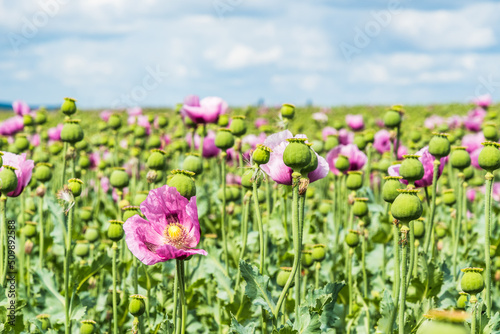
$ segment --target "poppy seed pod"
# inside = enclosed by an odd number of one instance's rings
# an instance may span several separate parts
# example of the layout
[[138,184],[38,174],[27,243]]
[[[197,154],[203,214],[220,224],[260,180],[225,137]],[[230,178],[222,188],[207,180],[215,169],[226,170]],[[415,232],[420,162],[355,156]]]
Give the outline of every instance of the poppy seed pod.
[[445,133],[433,133],[434,135],[431,139],[429,143],[429,153],[435,157],[439,159],[446,156],[450,153],[451,149],[451,147],[449,139],[448,140],[449,135]]
[[94,226],[89,226],[86,230],[84,236],[85,240],[89,241],[89,242],[93,243],[99,239],[99,230]]
[[399,171],[400,175],[407,181],[412,183],[419,180],[423,178],[425,171],[422,162],[417,158],[421,157],[417,155],[403,155],[404,159],[401,164]]
[[52,172],[51,167],[52,169],[52,164],[48,163],[38,163],[36,166],[35,172],[35,176],[37,180],[41,182],[45,182],[49,181],[52,177]]
[[[395,106],[389,110],[384,114],[383,121],[385,126],[389,128],[394,128],[398,127],[401,123],[402,119],[401,114]],[[402,111],[402,107],[400,110]]]
[[418,334],[443,334],[447,333],[460,334],[470,334],[469,330],[464,324],[467,319],[470,315],[463,311],[451,310],[453,311],[431,310],[424,317],[430,320],[428,320],[423,322],[416,332]]
[[74,249],[75,254],[80,257],[84,257],[88,256],[90,248],[87,240],[77,240],[76,243],[76,245]]
[[360,171],[349,171],[347,176],[346,183],[346,187],[350,190],[357,190],[361,188],[363,184],[363,173]]
[[124,168],[119,167],[115,167],[110,176],[109,181],[111,185],[112,186],[119,189],[123,189],[129,185],[129,176],[125,170]]
[[72,98],[66,97],[63,102],[61,106],[61,112],[68,116],[70,116],[76,113],[77,109],[76,104],[76,100]]
[[17,187],[18,183],[18,179],[15,172],[16,168],[11,166],[5,165],[3,165],[3,169],[0,172],[0,192],[4,194],[8,193],[15,190]]
[[307,268],[311,267],[314,262],[314,260],[312,254],[313,252],[309,250],[303,250],[302,253],[301,262],[303,267]]
[[169,122],[168,118],[164,116],[158,116],[156,120],[159,128],[164,128],[168,126]]
[[203,172],[203,161],[199,155],[200,154],[194,153],[189,153],[187,157],[184,160],[182,166],[183,169],[189,171],[193,172],[196,175],[201,175]]
[[290,120],[294,118],[295,112],[295,106],[292,104],[283,104],[280,110],[280,113],[283,118],[288,119]]
[[417,143],[421,140],[422,136],[422,133],[420,129],[419,130],[415,130],[410,133],[410,140],[415,143]]
[[147,132],[146,128],[143,127],[138,125],[134,127],[134,136],[137,138],[145,138],[147,134]]
[[352,212],[354,216],[359,217],[364,217],[368,212],[368,206],[367,204],[368,198],[354,198],[354,203],[352,207]]
[[324,147],[325,151],[329,151],[339,145],[339,140],[337,135],[329,135],[326,140],[325,143]]
[[460,284],[463,291],[471,295],[475,295],[483,291],[484,287],[484,281],[482,273],[484,269],[480,268],[465,268],[461,271],[465,273],[463,275]]
[[324,260],[326,256],[326,245],[322,244],[318,244],[313,246],[312,255],[312,259],[317,262],[320,262]]
[[83,181],[77,178],[73,178],[68,180],[68,187],[72,193],[74,197],[79,197],[81,194],[83,186]]
[[82,154],[79,158],[78,163],[79,167],[83,169],[87,169],[89,168],[91,163],[90,159],[87,154]]
[[330,204],[327,202],[322,202],[319,207],[318,209],[321,214],[326,215],[330,212],[331,208],[331,204]]
[[[278,273],[276,280],[278,286],[283,287],[285,286],[290,276],[292,268],[290,267],[280,267],[280,271]],[[294,284],[293,281],[291,286],[295,285]]]
[[[241,181],[241,185],[245,188],[249,190],[252,190],[253,188],[253,183],[256,181],[253,179],[254,171],[250,169],[250,170],[245,171],[245,172],[242,176]],[[260,187],[261,183],[261,178],[257,178],[257,188]]]
[[122,221],[115,220],[111,220],[107,232],[107,237],[111,240],[115,242],[119,241],[123,238],[124,234],[123,226],[124,222]]
[[94,334],[96,330],[97,326],[95,321],[91,320],[83,320],[82,322],[81,320],[80,333],[81,334]]
[[404,185],[399,181],[403,178],[400,176],[386,176],[388,177],[384,177],[385,182],[382,188],[382,196],[384,201],[392,204],[399,194],[398,189],[403,189]]
[[141,191],[137,192],[133,200],[133,205],[138,206],[147,198],[149,192],[147,191]]
[[119,114],[113,114],[109,117],[108,121],[108,125],[111,129],[116,130],[117,130],[122,126],[122,122],[121,118]]
[[301,172],[302,168],[306,167],[310,163],[311,159],[311,150],[305,142],[308,140],[305,138],[290,138],[286,140],[290,143],[286,147],[283,153],[283,162],[294,171]]
[[483,125],[483,134],[486,140],[495,142],[498,141],[499,137],[499,134],[495,123],[489,122],[488,122]]
[[455,194],[454,189],[448,189],[443,192],[443,201],[445,205],[449,206],[453,206],[456,202],[456,198]]
[[319,154],[324,151],[324,145],[323,141],[318,140],[314,140],[311,147],[313,150]]
[[353,248],[357,247],[360,241],[359,235],[357,231],[353,230],[349,230],[349,231],[345,237],[345,241],[347,245],[351,248]]
[[145,311],[146,307],[145,305],[145,301],[146,297],[137,294],[130,296],[131,300],[129,304],[129,311],[134,317],[138,317],[142,315]]
[[155,170],[162,170],[165,168],[166,160],[166,152],[158,149],[153,149],[147,160],[147,164],[148,168]]
[[230,129],[222,128],[217,131],[214,142],[215,146],[220,149],[224,151],[225,151],[234,146],[235,140],[233,135]]
[[27,135],[21,134],[19,135],[17,135],[14,140],[14,145],[17,149],[17,150],[21,152],[26,150],[29,148],[30,144],[26,136]]
[[451,166],[460,170],[462,170],[470,166],[471,164],[471,159],[469,154],[466,150],[466,147],[454,147],[450,155],[450,160]]
[[194,173],[188,171],[177,169],[170,172],[174,175],[168,179],[167,184],[168,186],[176,188],[181,195],[189,200],[192,197],[196,195],[196,187],[194,179],[193,180]]
[[123,218],[121,218],[125,221],[131,217],[137,214],[139,214],[139,210],[140,208],[139,206],[135,206],[127,205],[122,208],[123,214]]
[[156,135],[150,135],[146,143],[146,147],[149,149],[158,148],[160,148],[162,143],[160,137]]
[[361,134],[356,134],[354,138],[354,143],[359,149],[360,150],[364,150],[367,144],[363,135]]
[[37,223],[31,221],[27,221],[25,224],[25,225],[22,230],[22,232],[27,238],[31,238],[35,236],[37,231],[36,227],[37,225]]
[[34,120],[35,124],[40,125],[42,125],[46,123],[47,119],[47,115],[45,109],[41,109],[36,112]]
[[232,121],[230,125],[230,131],[231,129],[233,135],[237,137],[241,137],[242,136],[247,132],[247,128],[245,120],[245,116],[232,116]]
[[479,166],[489,172],[492,172],[499,168],[500,168],[500,155],[499,144],[495,142],[483,142],[483,148],[479,154],[478,159]]
[[436,237],[437,235],[438,239],[441,239],[445,237],[447,232],[447,228],[445,224],[441,223],[437,223],[435,227]]
[[398,189],[399,194],[393,203],[391,207],[391,213],[393,217],[403,223],[407,223],[411,221],[411,220],[415,220],[421,217],[423,210],[422,204],[420,199],[418,195],[419,190],[407,189]]
[[51,324],[49,318],[50,316],[47,314],[41,314],[36,316],[36,317],[40,322],[40,326],[42,329],[43,330],[48,330],[51,326]]
[[318,166],[318,157],[315,152],[310,149],[311,153],[311,159],[308,165],[307,165],[301,169],[301,171],[302,177],[307,178],[308,178],[308,174],[316,170]]
[[258,144],[255,150],[253,151],[252,156],[252,161],[255,163],[259,165],[268,163],[270,159],[271,149],[268,147],[261,144]]
[[82,128],[80,124],[80,120],[66,120],[61,131],[61,139],[63,142],[67,142],[73,145],[78,142],[82,140],[84,137],[84,133]]
[[339,154],[335,162],[335,168],[341,172],[343,172],[342,173],[346,171],[350,168],[350,164],[349,159],[347,156],[340,154]]
[[459,292],[459,297],[456,304],[457,308],[460,309],[464,310],[466,307],[466,306],[468,299],[468,294],[465,292]]
[[219,118],[217,124],[220,127],[226,127],[229,123],[229,116],[225,114],[221,114],[223,115],[219,115]]
[[372,143],[374,142],[374,138],[375,134],[373,130],[365,130],[364,134],[363,132],[364,139],[366,143]]
[[420,239],[424,236],[425,232],[425,225],[422,217],[413,222],[413,227],[414,235],[416,239]]

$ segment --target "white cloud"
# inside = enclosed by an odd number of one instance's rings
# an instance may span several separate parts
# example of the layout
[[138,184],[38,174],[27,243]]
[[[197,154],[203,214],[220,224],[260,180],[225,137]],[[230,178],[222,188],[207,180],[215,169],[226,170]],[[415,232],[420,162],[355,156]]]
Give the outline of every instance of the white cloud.
[[256,65],[262,65],[274,63],[280,59],[282,55],[282,51],[280,47],[272,47],[268,49],[258,51],[247,45],[239,44],[231,48],[225,56],[220,54],[220,52],[213,50],[208,50],[205,56],[209,59],[214,60],[218,67],[222,69],[238,69]]

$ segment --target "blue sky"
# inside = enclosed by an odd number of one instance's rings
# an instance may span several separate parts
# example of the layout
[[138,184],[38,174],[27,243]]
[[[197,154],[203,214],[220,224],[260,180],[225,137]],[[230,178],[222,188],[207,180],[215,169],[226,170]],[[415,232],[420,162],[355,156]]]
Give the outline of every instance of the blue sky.
[[185,95],[221,96],[232,105],[244,105],[254,103],[262,97],[267,104],[293,103],[304,104],[308,99],[319,105],[385,104],[422,104],[470,101],[475,95],[490,93],[496,101],[500,100],[500,2],[460,1],[372,0],[368,1],[222,0],[178,1],[145,0],[140,2],[128,0],[58,0],[18,1],[0,0],[0,101],[24,100],[31,104],[54,104],[69,96],[77,99],[81,107],[171,106],[181,101]]

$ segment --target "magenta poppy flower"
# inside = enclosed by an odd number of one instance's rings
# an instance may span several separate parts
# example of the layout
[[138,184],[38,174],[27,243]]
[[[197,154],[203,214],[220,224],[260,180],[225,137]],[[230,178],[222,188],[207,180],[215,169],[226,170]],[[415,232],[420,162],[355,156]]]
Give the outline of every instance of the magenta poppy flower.
[[[434,165],[433,163],[435,159],[428,151],[428,146],[424,147],[414,154],[420,156],[418,160],[422,162],[424,169],[424,175],[422,179],[415,182],[416,188],[425,187],[432,185],[433,177],[433,171]],[[401,164],[389,166],[388,173],[391,176],[399,176],[399,169]],[[441,158],[437,177],[439,178],[448,159],[448,157],[443,157],[445,158]],[[402,183],[407,184],[407,180],[401,180]]]
[[[403,156],[408,154],[408,150],[406,146],[403,145],[402,146],[400,142],[400,147],[399,145],[397,155],[398,159],[403,159]],[[394,146],[395,144],[396,139],[394,142]]]
[[102,120],[107,122],[108,121],[110,117],[113,113],[111,110],[104,110],[100,113],[100,117]]
[[36,133],[37,134],[29,135],[28,138],[29,142],[35,147],[38,147],[40,144],[40,135]]
[[[20,195],[31,180],[32,173],[34,166],[34,160],[26,160],[26,153],[19,155],[8,152],[2,152],[5,154],[1,157],[3,158],[3,165],[14,167],[18,182],[17,188],[13,191],[6,194],[9,197],[16,197]],[[1,167],[0,170],[1,170],[5,167]]]
[[242,144],[248,144],[253,149],[255,149],[258,144],[263,144],[265,140],[267,137],[265,133],[263,132],[261,132],[258,136],[254,134],[250,134],[243,137],[242,140]]
[[452,115],[454,116],[450,116],[447,120],[448,127],[451,129],[461,128],[464,124],[464,117],[456,115]]
[[127,109],[127,112],[129,116],[133,116],[134,117],[142,115],[142,108],[140,107],[132,107]]
[[322,137],[325,142],[329,136],[334,135],[338,135],[338,131],[335,128],[327,126],[328,127],[324,127],[322,131]]
[[465,135],[462,139],[462,146],[466,147],[467,152],[471,153],[472,152],[479,148],[483,148],[482,143],[486,140],[482,132],[478,132],[478,133],[469,134]]
[[425,119],[424,124],[425,127],[431,130],[434,129],[439,126],[446,123],[445,119],[442,117],[437,115],[433,115]]
[[228,108],[228,104],[222,98],[218,97],[205,97],[200,101],[198,97],[193,95],[185,97],[183,108],[182,106],[182,113],[187,116],[195,123],[199,124],[214,123],[217,121],[220,114],[224,114]]
[[317,112],[312,114],[312,118],[316,121],[321,123],[325,123],[328,122],[328,117],[325,113],[321,112]]
[[[215,146],[215,138],[216,134],[213,130],[209,130],[203,142],[203,149],[202,156],[206,158],[210,158],[218,156],[220,149]],[[196,137],[195,139],[195,145],[196,143]]]
[[383,120],[379,118],[375,120],[376,127],[377,125],[380,128],[384,128],[385,126],[385,124]]
[[355,115],[348,114],[345,118],[346,123],[352,130],[357,131],[362,130],[364,127],[363,115]]
[[50,128],[47,130],[48,136],[49,139],[55,141],[60,141],[61,139],[61,132],[64,125],[62,124],[58,124],[56,127]]
[[[289,129],[281,132],[270,135],[264,142],[264,145],[268,147],[272,150],[269,162],[266,164],[260,166],[264,172],[276,182],[280,184],[288,185],[292,185],[292,176],[293,170],[284,164],[283,159],[283,154],[289,142],[285,139],[294,138]],[[309,181],[312,183],[327,176],[328,172],[328,164],[324,158],[315,153],[318,159],[318,167],[312,172],[308,174]],[[295,138],[305,138],[305,135],[297,135]]]
[[236,175],[231,173],[227,173],[226,176],[226,184],[229,185],[241,185],[241,176]]
[[335,167],[335,163],[339,155],[343,155],[349,158],[350,168],[346,171],[356,171],[361,170],[367,161],[367,157],[356,145],[352,144],[346,145],[340,145],[334,148],[327,154],[326,158],[330,171],[336,175],[340,175],[342,173],[337,169]]
[[383,129],[379,131],[374,135],[374,139],[373,146],[380,154],[390,151],[391,147],[391,137],[389,131]]
[[12,102],[12,107],[16,115],[22,116],[26,115],[30,113],[30,109],[29,105],[26,102],[19,100]]
[[476,194],[476,190],[473,188],[471,188],[466,191],[466,197],[469,202],[473,202],[475,200]]
[[143,218],[139,215],[134,215],[124,223],[125,239],[129,250],[142,262],[147,265],[151,265],[173,259],[184,259],[193,254],[207,255],[207,251],[200,249],[195,249],[199,242],[201,233],[199,223],[195,196],[188,200],[179,193],[176,188],[165,185],[150,191],[145,201],[140,205],[140,209],[147,219]]
[[486,115],[486,111],[484,109],[480,108],[475,108],[468,113],[464,120],[464,124],[467,129],[471,131],[477,132],[481,130],[481,127],[483,122]]
[[108,193],[108,192],[110,188],[110,182],[108,177],[103,176],[100,181],[102,190],[105,192],[103,193]]
[[268,123],[268,120],[263,118],[257,118],[254,123],[255,126],[258,130],[261,126],[269,124]]
[[476,97],[477,98],[473,99],[473,103],[477,105],[479,107],[486,109],[492,104],[492,98],[490,94],[487,94]]
[[483,170],[482,169],[479,164],[478,159],[479,155],[482,150],[482,148],[478,148],[476,149],[470,153],[471,163],[471,165],[475,168],[479,170]]
[[338,133],[339,143],[343,145],[347,145],[353,143],[354,139],[354,133],[345,129],[340,129]]
[[24,128],[24,124],[23,117],[19,116],[16,115],[16,116],[9,118],[4,121],[0,123],[0,135],[9,136],[11,136],[23,130]]

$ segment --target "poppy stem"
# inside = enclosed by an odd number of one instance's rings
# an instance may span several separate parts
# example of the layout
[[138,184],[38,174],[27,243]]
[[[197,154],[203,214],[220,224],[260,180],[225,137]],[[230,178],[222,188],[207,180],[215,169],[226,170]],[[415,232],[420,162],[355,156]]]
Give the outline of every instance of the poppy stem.
[[41,196],[39,200],[38,212],[39,218],[39,229],[40,227],[39,234],[39,266],[40,270],[43,266],[44,260],[44,236],[45,232],[44,231],[43,210],[43,196]]
[[434,220],[436,208],[436,196],[437,182],[437,178],[439,171],[440,163],[439,159],[435,159],[433,163],[433,174],[432,189],[431,210],[431,214],[430,218],[427,223],[426,230],[424,248],[424,252],[427,253],[431,240],[431,238],[434,233]]
[[118,326],[117,293],[116,285],[117,281],[117,256],[118,246],[116,242],[113,242],[112,249],[112,271],[113,289],[112,293],[113,309],[113,332],[114,334],[118,334]]
[[221,230],[223,241],[224,260],[225,264],[226,273],[229,273],[228,253],[228,249],[226,231],[226,163],[225,158],[227,153],[222,150],[221,155],[222,189],[223,190],[222,195],[221,219]]
[[65,303],[65,333],[68,334],[71,332],[70,305],[71,295],[69,287],[70,272],[69,269],[71,261],[72,248],[71,250],[72,242],[73,217],[74,204],[69,210],[67,218],[67,224],[66,247],[66,251],[64,265],[64,281]]
[[485,274],[485,301],[487,310],[486,312],[489,319],[491,316],[491,310],[492,306],[491,299],[491,263],[490,252],[491,216],[492,196],[493,182],[494,176],[490,171],[485,175],[486,183],[485,212],[485,240],[484,244],[485,260],[486,267]]
[[407,262],[407,253],[408,249],[407,244],[408,243],[407,239],[407,235],[409,230],[407,226],[403,225],[401,228],[401,243],[402,247],[401,270],[400,293],[399,316],[399,333],[404,334],[405,316],[404,318],[405,313],[406,291],[406,284]]
[[462,219],[462,192],[464,191],[463,186],[464,180],[464,176],[463,172],[458,173],[459,179],[457,187],[458,192],[457,195],[457,206],[456,219],[454,236],[455,236],[454,240],[453,249],[453,281],[456,282],[457,276],[457,263],[458,247],[460,239]]
[[177,275],[179,290],[180,304],[179,317],[181,321],[180,323],[181,325],[176,327],[176,334],[185,334],[186,318],[187,312],[185,298],[185,289],[184,274],[184,270],[183,266],[184,266],[183,260],[176,259],[176,267]]
[[[243,218],[241,236],[242,234],[242,245],[239,258],[238,265],[244,257],[246,249],[247,244],[248,230],[248,221],[250,210],[250,205],[252,194],[252,192],[248,191],[243,200],[244,207],[243,210]],[[241,278],[241,272],[239,269],[238,272],[235,287],[235,294],[237,292]]]
[[0,256],[1,254],[0,261],[0,273],[1,277],[0,281],[0,285],[4,287],[5,280],[6,278],[4,272],[6,272],[6,261],[8,256],[7,251],[8,247],[6,226],[7,222],[6,215],[6,203],[7,197],[2,193],[0,196],[0,214],[1,220],[0,225],[1,223],[0,230],[0,239],[2,243],[1,251]]

